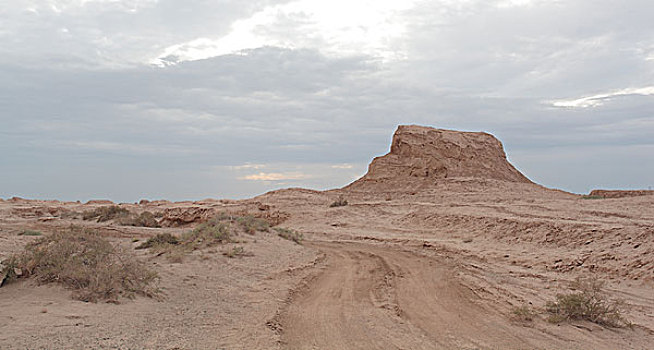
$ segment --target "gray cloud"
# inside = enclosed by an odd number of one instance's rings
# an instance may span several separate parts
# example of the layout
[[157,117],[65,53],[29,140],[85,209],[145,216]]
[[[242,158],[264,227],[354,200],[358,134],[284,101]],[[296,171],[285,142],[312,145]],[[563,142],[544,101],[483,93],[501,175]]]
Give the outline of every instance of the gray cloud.
[[[503,6],[510,3],[481,1],[459,5],[445,1],[420,1],[407,8],[380,11],[369,23],[393,22],[393,36],[383,38],[384,50],[363,46],[357,55],[350,51],[356,41],[339,43],[341,27],[325,33],[316,32],[321,22],[305,12],[310,0],[298,7],[291,2],[188,1],[183,4],[164,0],[135,2],[71,1],[28,2],[3,6],[0,15],[0,39],[9,44],[0,47],[0,169],[5,175],[0,186],[0,197],[16,195],[69,199],[100,197],[131,201],[144,197],[186,198],[251,196],[276,187],[299,186],[326,188],[344,185],[365,171],[368,160],[387,151],[392,131],[400,123],[415,123],[455,129],[491,131],[502,140],[512,161],[530,177],[548,186],[583,192],[595,187],[652,187],[654,118],[654,95],[615,92],[654,86],[654,26],[646,14],[654,12],[654,5],[646,1],[631,1],[628,6],[607,1],[534,1],[518,6]],[[267,42],[289,45],[259,47],[161,68],[146,64],[169,47],[201,38],[218,39],[235,31],[232,24],[262,12],[275,14],[253,27],[257,35]],[[552,101],[571,101],[610,94],[595,106],[557,108]],[[246,164],[261,164],[263,168],[238,167]]]

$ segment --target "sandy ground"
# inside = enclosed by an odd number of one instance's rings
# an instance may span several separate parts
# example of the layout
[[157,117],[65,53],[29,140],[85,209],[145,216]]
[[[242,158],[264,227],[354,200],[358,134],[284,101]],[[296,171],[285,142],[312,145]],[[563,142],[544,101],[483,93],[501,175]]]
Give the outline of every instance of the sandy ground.
[[[160,274],[166,297],[160,301],[141,297],[116,304],[78,302],[70,298],[70,292],[55,286],[38,286],[27,280],[0,288],[0,349],[80,349],[84,348],[169,349],[652,349],[654,335],[654,195],[609,199],[589,199],[532,185],[462,178],[444,180],[426,188],[416,183],[413,189],[370,191],[343,190],[323,192],[294,189],[277,191],[243,202],[162,203],[158,208],[179,207],[219,211],[231,205],[285,213],[288,219],[279,226],[297,229],[307,237],[301,246],[270,233],[258,233],[243,244],[254,256],[230,259],[221,254],[228,245],[197,251],[178,264],[142,251],[134,251]],[[611,329],[582,321],[551,324],[541,315],[532,322],[515,321],[510,314],[513,307],[527,304],[539,308],[558,293],[570,291],[568,284],[578,276],[594,276],[606,281],[611,297],[624,299],[630,307],[626,316],[635,324],[632,328]],[[127,227],[61,218],[61,208],[80,211],[89,206],[73,203],[34,201],[4,201],[0,203],[0,259],[20,250],[32,237],[16,236],[24,228],[38,229],[46,233],[73,223],[101,228],[115,243],[130,246],[134,238],[144,239],[161,230],[177,234],[192,227],[153,229]],[[350,205],[334,208],[328,207],[341,194]],[[146,205],[124,205],[137,212]]]

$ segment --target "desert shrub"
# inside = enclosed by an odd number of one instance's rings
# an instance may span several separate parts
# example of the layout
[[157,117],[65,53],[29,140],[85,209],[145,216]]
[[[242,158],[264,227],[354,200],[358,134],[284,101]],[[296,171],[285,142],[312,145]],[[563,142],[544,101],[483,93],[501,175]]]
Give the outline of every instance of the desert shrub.
[[595,195],[583,195],[582,198],[583,199],[589,200],[600,199],[604,199],[604,197]]
[[222,243],[231,241],[229,225],[217,219],[213,219],[199,225],[191,231],[186,233],[182,236],[182,241],[185,243],[190,243],[207,245],[211,245],[217,243]]
[[18,260],[16,256],[12,256],[7,259],[0,261],[0,287],[7,283],[12,282],[18,278],[18,276],[22,274]]
[[330,204],[330,207],[337,207],[346,206],[348,205],[348,201],[342,196],[339,196],[337,200]]
[[18,232],[18,236],[42,236],[43,234],[42,232],[34,230],[27,229],[25,230],[24,230],[19,233]]
[[152,285],[158,277],[156,273],[150,270],[127,251],[114,245],[94,231],[75,227],[54,233],[28,244],[20,255],[14,257],[14,270],[20,272],[17,277],[32,277],[41,283],[58,283],[74,291],[72,297],[84,301],[96,302],[100,300],[115,301],[121,296],[131,298],[138,294],[152,297],[157,295],[158,291]]
[[527,305],[523,305],[515,307],[511,310],[511,318],[516,321],[521,322],[531,322],[535,319],[536,315],[536,311],[531,307]]
[[159,233],[154,236],[149,238],[143,243],[136,247],[136,249],[144,249],[156,247],[166,245],[176,245],[180,244],[179,240],[176,237],[169,233]]
[[97,219],[97,222],[103,222],[123,217],[127,217],[131,214],[129,210],[116,205],[106,206],[95,208],[94,210],[84,211],[82,215],[83,220],[88,220]]
[[[239,226],[247,233],[253,234],[259,231],[269,231],[270,225],[266,220],[252,216],[237,216],[225,213],[220,213],[215,217],[208,221],[199,225],[190,231],[183,233],[179,239],[169,234],[158,234],[137,247],[137,249],[153,248],[154,252],[166,254],[171,262],[181,262],[184,255],[196,249],[213,246],[213,245],[227,243],[238,243],[233,238],[237,231],[231,229]],[[238,251],[234,251],[228,254],[235,256],[241,255]]]
[[245,251],[244,247],[240,246],[236,246],[223,253],[223,255],[228,256],[226,257],[233,258],[247,256],[253,256],[253,254],[249,252]]
[[119,217],[117,221],[118,225],[131,226],[144,227],[157,228],[161,227],[154,215],[154,214],[148,211],[145,211],[138,215],[131,214],[126,216]]
[[622,301],[616,300],[610,300],[604,290],[604,282],[593,278],[589,279],[577,279],[572,286],[576,291],[571,293],[563,294],[557,294],[555,301],[551,301],[546,304],[545,309],[550,315],[548,319],[550,322],[557,323],[567,320],[585,320],[609,327],[619,327],[631,324],[623,317],[625,309],[625,305]]
[[238,222],[240,226],[244,229],[246,233],[253,234],[258,231],[262,232],[266,232],[270,229],[270,224],[266,220],[252,216],[246,216],[236,217],[236,222]]
[[303,237],[302,233],[299,232],[291,229],[281,228],[275,228],[275,231],[277,231],[279,237],[281,237],[285,239],[290,240],[296,243],[301,244]]
[[136,247],[136,249],[149,249],[159,255],[165,254],[170,262],[181,263],[185,255],[198,248],[211,246],[221,243],[227,243],[232,241],[230,233],[229,225],[216,219],[214,219],[199,225],[193,230],[183,233],[179,239],[169,233],[160,233],[148,239],[147,241]]

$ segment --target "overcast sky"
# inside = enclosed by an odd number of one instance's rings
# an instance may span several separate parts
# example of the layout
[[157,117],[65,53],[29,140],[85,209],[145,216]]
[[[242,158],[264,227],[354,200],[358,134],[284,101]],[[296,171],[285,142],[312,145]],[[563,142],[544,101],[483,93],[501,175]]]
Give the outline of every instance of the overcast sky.
[[388,151],[392,134],[398,124],[417,124],[461,130],[491,132],[503,142],[511,162],[534,182],[583,194],[594,188],[648,188],[654,184],[654,2],[650,0],[603,1],[549,0],[286,0],[0,0],[0,196],[71,200],[106,198],[116,201],[158,199],[244,198],[282,187],[339,188],[362,175],[371,159]]

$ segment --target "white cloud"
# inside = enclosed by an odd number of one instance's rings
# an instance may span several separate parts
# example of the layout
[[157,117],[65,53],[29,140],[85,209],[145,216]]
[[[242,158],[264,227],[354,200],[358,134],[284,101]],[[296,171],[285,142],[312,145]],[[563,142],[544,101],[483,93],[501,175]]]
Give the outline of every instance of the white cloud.
[[584,108],[601,106],[607,101],[615,97],[631,95],[644,95],[642,96],[654,95],[654,86],[648,86],[650,87],[636,88],[628,88],[611,92],[594,95],[570,100],[557,100],[549,102],[555,107],[572,108]]
[[332,165],[331,168],[336,169],[352,169],[353,167],[353,165],[349,164],[334,164],[336,165]]
[[399,13],[412,7],[417,0],[396,1],[390,0],[334,0],[327,2],[319,0],[300,0],[286,4],[267,7],[248,18],[234,22],[228,35],[218,38],[203,37],[168,47],[150,63],[162,66],[177,62],[198,60],[228,54],[238,53],[244,50],[270,46],[286,48],[307,48],[318,49],[326,54],[341,56],[366,54],[386,59],[401,58],[405,55],[393,42],[405,33],[406,26]]
[[302,180],[307,179],[311,177],[310,175],[299,172],[275,173],[269,173],[259,172],[261,173],[243,176],[238,178],[240,180],[266,181],[277,181],[298,180]]
[[257,169],[255,170],[261,169],[266,167],[266,165],[262,164],[248,164],[250,163],[236,166],[230,166],[229,169],[231,170],[240,171],[238,170],[253,169]]

